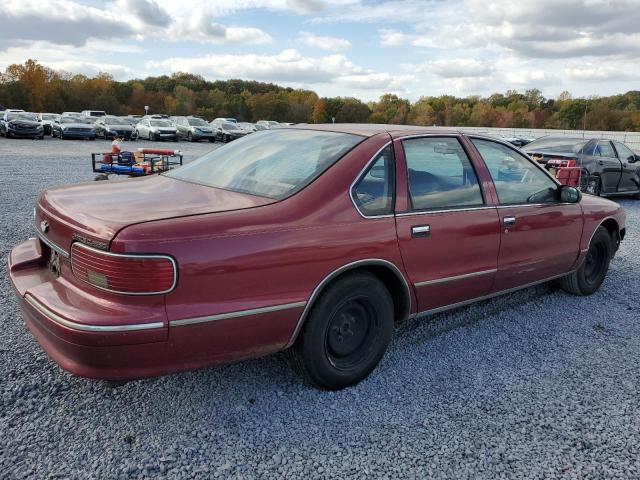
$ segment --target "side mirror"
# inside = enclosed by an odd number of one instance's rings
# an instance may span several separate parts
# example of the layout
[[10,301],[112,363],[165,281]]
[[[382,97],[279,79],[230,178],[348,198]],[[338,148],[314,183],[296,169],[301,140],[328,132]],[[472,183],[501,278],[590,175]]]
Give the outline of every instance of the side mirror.
[[632,155],[634,156],[629,157],[628,162],[631,163],[635,163],[640,160],[640,155],[636,154]]
[[579,203],[582,197],[582,194],[578,188],[572,186],[566,185],[562,185],[560,188],[560,198],[561,202],[566,203]]

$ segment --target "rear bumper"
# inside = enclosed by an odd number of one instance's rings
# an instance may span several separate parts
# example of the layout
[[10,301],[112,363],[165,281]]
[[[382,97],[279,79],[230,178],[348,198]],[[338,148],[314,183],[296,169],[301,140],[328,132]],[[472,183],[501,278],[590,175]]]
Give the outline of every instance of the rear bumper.
[[147,310],[145,315],[133,314],[143,318],[140,323],[122,322],[122,315],[127,306],[109,307],[109,300],[88,295],[49,271],[46,260],[51,251],[37,239],[31,239],[16,246],[10,253],[8,260],[9,277],[19,298],[22,315],[26,325],[48,356],[70,373],[89,378],[116,380],[138,378],[161,374],[165,365],[165,351],[168,332],[164,302],[158,302],[154,311]]
[[223,314],[206,319],[168,320],[163,297],[127,296],[80,288],[64,278],[70,272],[67,259],[60,258],[61,277],[55,277],[46,264],[52,250],[38,239],[31,239],[18,245],[10,252],[8,262],[10,280],[19,298],[23,318],[29,330],[49,357],[68,372],[82,377],[110,380],[128,380],[161,375],[271,354],[285,347],[304,308],[304,302],[288,309],[266,308],[259,314]]

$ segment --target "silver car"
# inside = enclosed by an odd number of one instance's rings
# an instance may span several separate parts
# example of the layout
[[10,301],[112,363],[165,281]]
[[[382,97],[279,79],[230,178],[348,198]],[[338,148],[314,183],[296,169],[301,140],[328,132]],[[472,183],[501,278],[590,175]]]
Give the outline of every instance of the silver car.
[[177,142],[179,138],[178,130],[170,120],[166,119],[145,118],[139,122],[136,126],[135,134],[137,138],[149,139],[153,141],[170,140]]
[[52,124],[57,120],[59,120],[60,116],[59,114],[51,113],[37,113],[37,120],[42,124],[44,131],[44,135],[52,135]]
[[208,140],[211,142],[215,142],[215,133],[211,125],[201,118],[189,116],[176,116],[169,118],[175,125],[181,138],[185,138],[189,142],[195,141]]

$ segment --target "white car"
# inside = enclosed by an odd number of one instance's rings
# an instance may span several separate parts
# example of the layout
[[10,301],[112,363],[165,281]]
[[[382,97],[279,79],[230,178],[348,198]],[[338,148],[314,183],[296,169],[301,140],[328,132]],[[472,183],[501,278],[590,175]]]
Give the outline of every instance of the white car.
[[161,119],[147,118],[140,121],[136,126],[135,134],[138,139],[146,139],[154,141],[167,140],[171,140],[177,142],[179,138],[178,131],[173,122],[167,119]]

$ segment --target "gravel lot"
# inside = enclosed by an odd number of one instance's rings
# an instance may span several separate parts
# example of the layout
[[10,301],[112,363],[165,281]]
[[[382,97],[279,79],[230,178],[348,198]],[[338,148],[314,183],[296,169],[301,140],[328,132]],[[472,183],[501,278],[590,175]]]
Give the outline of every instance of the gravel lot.
[[[541,286],[426,319],[403,322],[378,370],[359,386],[331,394],[305,387],[289,369],[281,355],[241,363],[130,383],[116,389],[106,389],[101,383],[73,377],[48,360],[23,325],[5,270],[0,277],[0,306],[3,334],[0,338],[0,478],[428,478],[640,478],[640,324],[638,300],[640,261],[640,202],[622,200],[628,214],[628,235],[601,290],[589,298],[578,298]],[[32,235],[32,206],[39,190],[48,186],[92,179],[87,153],[108,148],[106,141],[6,140],[0,138],[0,254],[4,263],[11,246]],[[214,147],[210,144],[180,144],[189,161]]]

